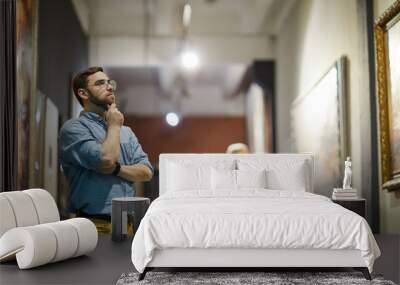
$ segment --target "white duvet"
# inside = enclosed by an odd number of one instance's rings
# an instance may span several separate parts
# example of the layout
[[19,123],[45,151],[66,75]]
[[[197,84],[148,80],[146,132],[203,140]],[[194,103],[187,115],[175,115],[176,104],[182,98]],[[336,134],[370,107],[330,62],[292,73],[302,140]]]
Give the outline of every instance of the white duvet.
[[155,249],[176,248],[266,248],[339,249],[359,249],[367,267],[372,272],[374,260],[380,256],[380,252],[369,226],[365,219],[354,213],[332,202],[326,197],[305,192],[256,189],[243,190],[237,191],[220,191],[212,193],[195,191],[173,192],[162,195],[152,203],[141,223],[134,238],[132,246],[132,261],[136,269],[141,273],[151,260]]

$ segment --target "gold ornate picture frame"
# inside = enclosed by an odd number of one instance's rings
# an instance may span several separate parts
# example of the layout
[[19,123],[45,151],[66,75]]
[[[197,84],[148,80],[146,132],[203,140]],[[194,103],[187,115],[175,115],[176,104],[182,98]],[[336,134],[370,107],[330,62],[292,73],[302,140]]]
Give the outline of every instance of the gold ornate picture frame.
[[374,27],[376,60],[378,92],[379,118],[379,133],[381,156],[382,188],[391,191],[400,190],[400,0],[397,0],[386,10],[376,22]]

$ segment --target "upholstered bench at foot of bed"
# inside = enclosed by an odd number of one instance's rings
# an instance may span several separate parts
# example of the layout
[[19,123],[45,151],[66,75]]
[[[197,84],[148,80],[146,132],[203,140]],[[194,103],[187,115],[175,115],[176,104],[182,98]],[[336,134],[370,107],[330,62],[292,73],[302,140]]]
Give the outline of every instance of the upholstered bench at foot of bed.
[[94,224],[90,220],[82,218],[75,218],[63,221],[24,227],[19,227],[8,230],[0,239],[0,261],[4,261],[16,258],[20,269],[26,269],[82,255],[94,250],[97,244],[98,235]]

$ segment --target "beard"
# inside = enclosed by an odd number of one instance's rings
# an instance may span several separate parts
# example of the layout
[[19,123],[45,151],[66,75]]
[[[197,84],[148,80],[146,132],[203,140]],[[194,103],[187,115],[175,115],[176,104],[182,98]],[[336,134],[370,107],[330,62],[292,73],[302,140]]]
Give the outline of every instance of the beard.
[[93,93],[88,90],[87,90],[89,97],[90,98],[88,98],[91,103],[104,109],[105,111],[108,110],[109,105],[112,103],[106,102],[106,100],[102,100],[96,97]]

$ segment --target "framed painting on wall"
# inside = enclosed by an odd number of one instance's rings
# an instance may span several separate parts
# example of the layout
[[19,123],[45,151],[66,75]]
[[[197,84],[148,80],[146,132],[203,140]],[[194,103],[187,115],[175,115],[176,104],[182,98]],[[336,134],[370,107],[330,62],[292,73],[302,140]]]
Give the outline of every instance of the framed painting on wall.
[[400,52],[400,0],[393,3],[375,23],[375,46],[376,52],[378,93],[379,115],[379,134],[381,154],[381,174],[382,188],[389,191],[400,190]]
[[59,118],[59,113],[58,109],[54,103],[48,98],[46,98],[45,126],[44,147],[44,187],[53,197],[55,201],[58,201],[58,140]]
[[44,167],[44,150],[43,146],[44,144],[46,127],[45,123],[46,109],[46,95],[42,93],[38,88],[36,94],[34,98],[35,100],[33,108],[35,117],[34,122],[35,123],[34,128],[35,131],[31,132],[32,144],[32,154],[31,158],[33,161],[33,173],[30,178],[30,182],[33,187],[37,187],[44,188],[44,181],[43,177]]
[[37,40],[37,27],[38,1],[34,0],[16,0],[16,7],[16,84],[17,126],[17,146],[18,150],[17,157],[17,189],[13,190],[21,190],[30,188],[33,186],[31,181],[34,174],[34,166],[33,161],[30,156],[33,151],[32,132],[29,131],[34,127],[34,110],[36,86],[36,62]]
[[295,150],[300,153],[313,153],[315,156],[315,180],[314,191],[317,193],[330,196],[334,187],[341,187],[342,173],[342,165],[347,155],[346,102],[345,104],[346,93],[345,74],[346,58],[341,56],[314,85],[309,91],[295,100],[292,105],[291,116],[292,131],[294,146]]

